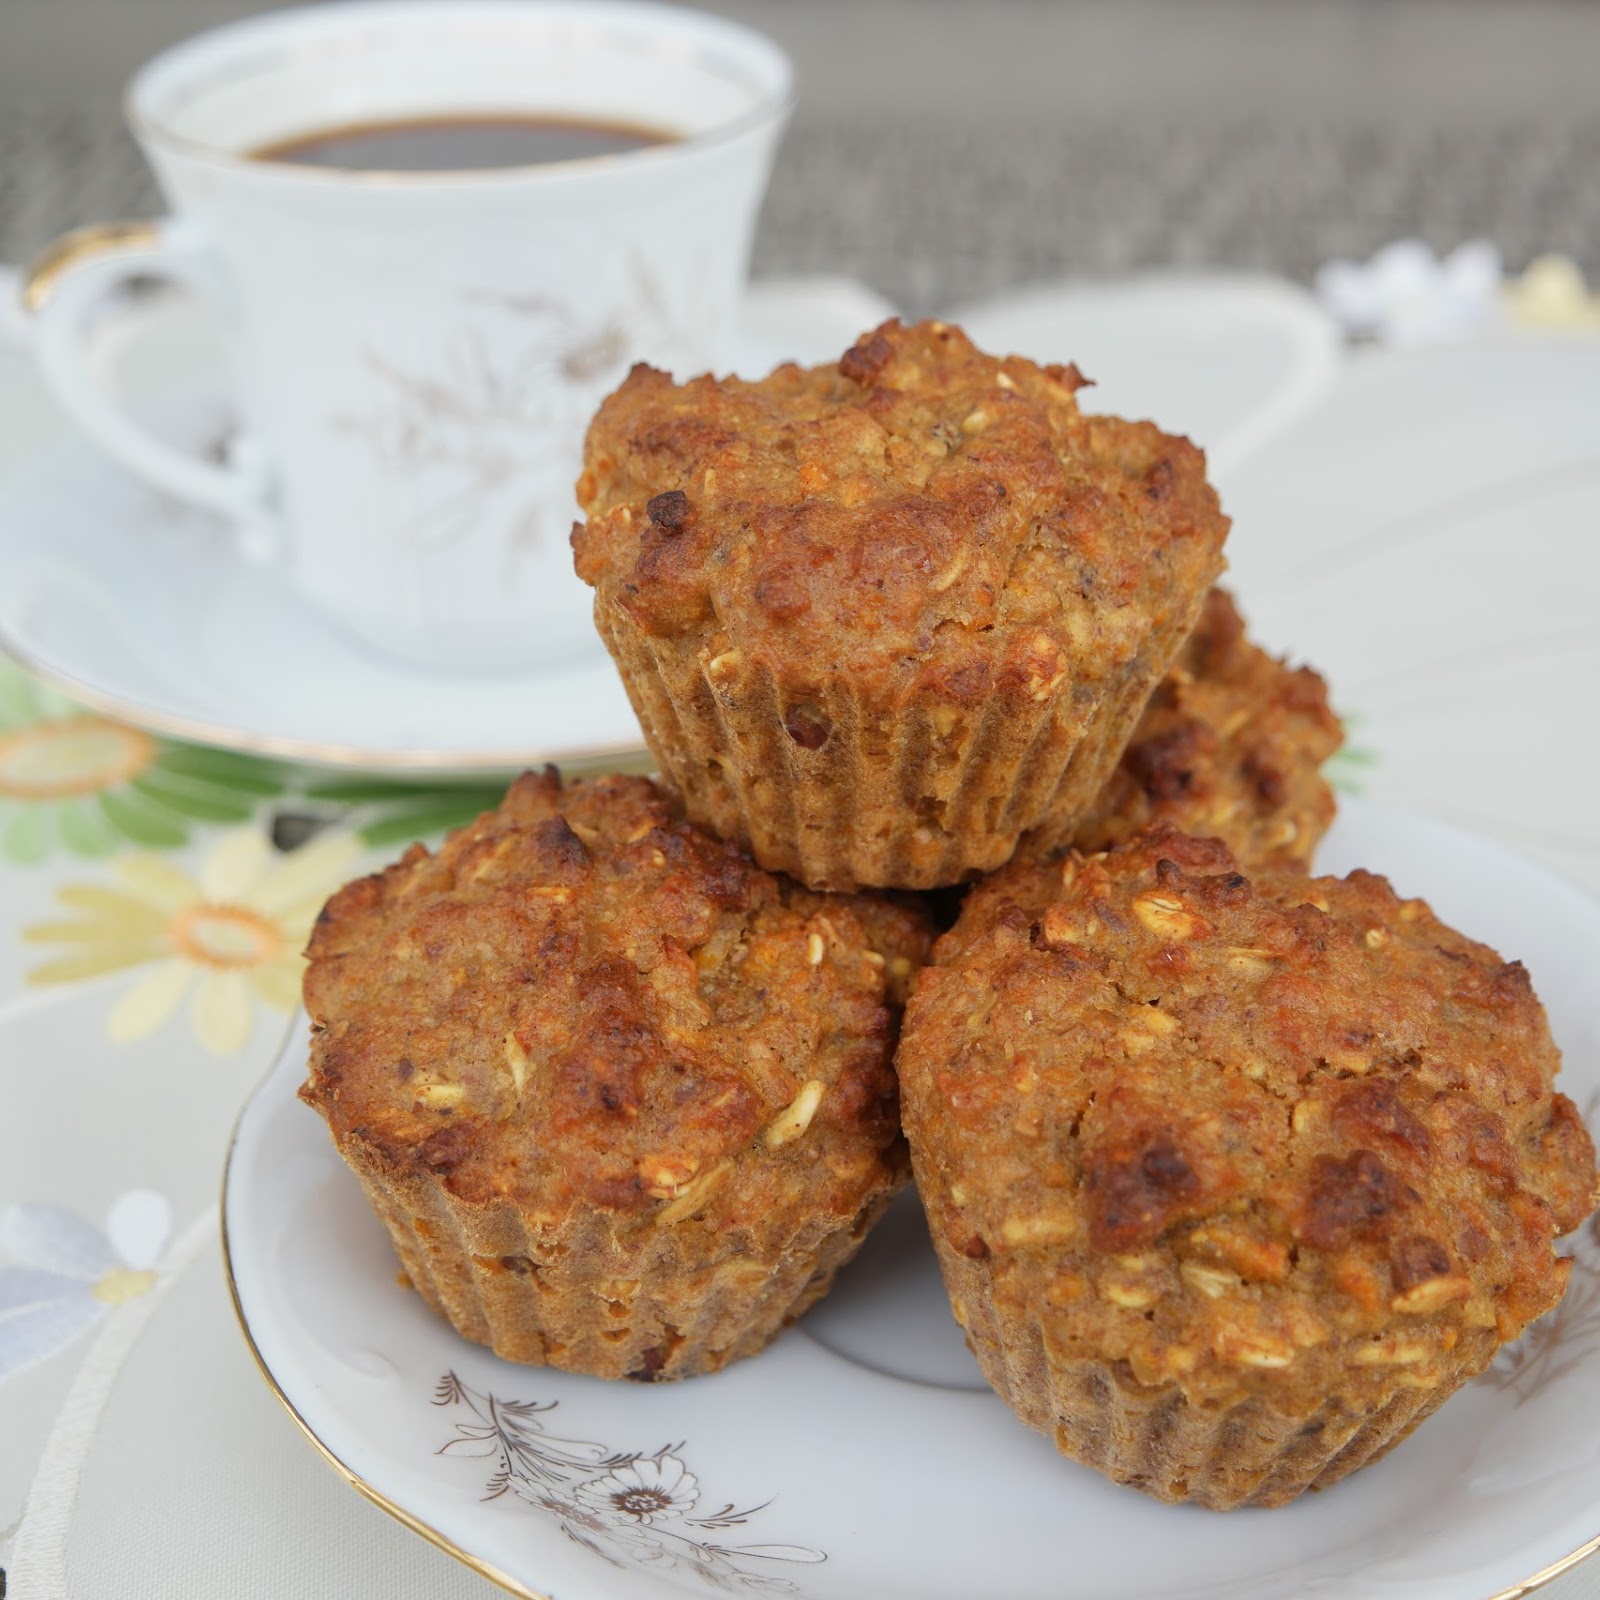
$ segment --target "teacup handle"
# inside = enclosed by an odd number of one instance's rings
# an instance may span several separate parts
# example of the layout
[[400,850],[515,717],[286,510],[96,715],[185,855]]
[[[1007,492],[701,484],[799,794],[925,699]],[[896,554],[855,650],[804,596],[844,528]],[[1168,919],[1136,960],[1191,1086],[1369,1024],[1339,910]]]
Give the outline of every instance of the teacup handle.
[[186,502],[221,515],[235,525],[243,553],[257,560],[273,555],[278,544],[270,502],[271,487],[266,461],[248,441],[235,441],[225,465],[212,464],[165,443],[130,419],[96,378],[87,356],[86,326],[89,313],[109,290],[140,276],[163,278],[185,286],[227,314],[231,303],[215,257],[200,234],[181,219],[96,224],[65,234],[36,259],[23,282],[22,299],[33,323],[38,367],[59,401],[79,426],[124,468]]

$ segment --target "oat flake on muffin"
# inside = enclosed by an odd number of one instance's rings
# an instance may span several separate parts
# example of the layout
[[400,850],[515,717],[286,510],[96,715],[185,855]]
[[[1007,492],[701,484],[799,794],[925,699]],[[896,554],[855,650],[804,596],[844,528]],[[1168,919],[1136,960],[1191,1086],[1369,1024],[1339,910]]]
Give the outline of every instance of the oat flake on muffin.
[[954,326],[888,322],[827,367],[781,367],[760,382],[702,377],[685,384],[642,366],[602,406],[589,431],[579,497],[587,519],[573,534],[578,574],[596,589],[595,614],[659,764],[695,821],[747,844],[759,862],[822,888],[947,885],[1003,864],[1025,834],[1045,849],[1065,839],[1112,769],[1152,690],[1175,656],[1220,568],[1226,526],[1197,448],[1150,425],[1080,413],[1077,369],[984,355]]
[[1339,880],[1265,871],[1247,879],[1221,844],[1159,829],[1103,856],[1012,866],[977,887],[916,985],[897,1062],[914,1167],[955,1311],[990,1381],[1018,1414],[1078,1460],[1159,1497],[1213,1506],[1274,1505],[1334,1481],[1385,1452],[1562,1296],[1570,1267],[1553,1248],[1595,1201],[1594,1149],[1570,1101],[1552,1089],[1559,1058],[1524,968],[1442,925],[1422,901],[1398,899],[1383,879],[1361,871]]
[[452,835],[435,855],[417,846],[388,870],[345,887],[325,908],[312,940],[304,993],[313,1028],[310,1078],[301,1096],[319,1111],[390,1231],[409,1281],[464,1334],[508,1358],[610,1377],[663,1380],[715,1369],[762,1346],[824,1292],[906,1174],[890,1060],[900,1000],[929,940],[921,913],[872,897],[821,897],[757,869],[738,850],[699,833],[649,780],[628,776],[562,785],[554,771],[518,779],[500,808]]

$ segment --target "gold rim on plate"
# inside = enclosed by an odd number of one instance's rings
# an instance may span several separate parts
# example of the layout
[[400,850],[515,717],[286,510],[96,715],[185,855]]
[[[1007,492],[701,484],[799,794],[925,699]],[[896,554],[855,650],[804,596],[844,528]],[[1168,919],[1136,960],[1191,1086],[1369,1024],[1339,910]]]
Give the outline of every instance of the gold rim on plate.
[[263,1080],[236,1121],[223,1171],[221,1204],[219,1208],[222,1262],[233,1311],[258,1373],[304,1437],[334,1472],[359,1494],[431,1544],[521,1600],[552,1600],[552,1596],[530,1589],[505,1572],[455,1544],[448,1537],[396,1503],[353,1470],[317,1434],[279,1384],[258,1348],[243,1308],[235,1276],[229,1235],[227,1197],[233,1158],[243,1117],[266,1084]]
[[[223,1171],[219,1211],[222,1262],[234,1314],[259,1375],[312,1447],[347,1484],[414,1533],[521,1600],[553,1600],[547,1593],[535,1590],[452,1541],[447,1535],[396,1503],[357,1473],[318,1435],[280,1385],[258,1348],[243,1307],[235,1276],[228,1226],[230,1177],[243,1120],[270,1086],[282,1062],[281,1049],[271,1068],[251,1094],[235,1122]],[[1481,1600],[1523,1600],[1600,1550],[1599,1533],[1574,1550],[1520,1581]],[[297,1012],[291,1031],[300,1024],[303,1015]]]

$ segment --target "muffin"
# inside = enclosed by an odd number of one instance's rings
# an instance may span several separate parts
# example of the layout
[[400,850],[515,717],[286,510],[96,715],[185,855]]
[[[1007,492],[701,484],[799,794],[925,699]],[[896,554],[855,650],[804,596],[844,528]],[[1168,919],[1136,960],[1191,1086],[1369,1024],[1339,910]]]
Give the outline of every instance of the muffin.
[[631,776],[563,784],[553,770],[517,780],[501,806],[450,837],[435,855],[416,845],[397,863],[336,893],[314,928],[304,991],[312,1028],[310,1077],[300,1096],[318,1110],[391,1235],[408,1281],[461,1333],[511,1360],[642,1381],[692,1376],[755,1352],[822,1295],[907,1174],[890,1057],[904,988],[930,939],[920,912],[869,896],[824,898],[755,868],[737,848],[707,838],[648,780]]
[[578,574],[596,589],[595,615],[661,770],[695,822],[746,845],[760,864],[821,888],[944,886],[1001,866],[1027,834],[1041,850],[1063,843],[1107,779],[1149,697],[1198,617],[1228,529],[1196,448],[1149,425],[1080,413],[1077,369],[984,355],[954,326],[887,322],[827,367],[782,367],[758,383],[702,377],[686,384],[637,366],[592,422],[578,492],[587,519],[572,534]]
[[1380,1457],[1561,1297],[1571,1265],[1552,1248],[1595,1202],[1594,1150],[1569,1099],[1552,1091],[1559,1058],[1524,968],[1444,926],[1421,900],[1398,900],[1384,879],[1359,871],[1342,880],[1268,871],[1246,878],[1222,843],[1158,829],[1104,855],[1013,866],[978,886],[916,983],[898,1059],[906,1134],[952,1305],[989,1381],[1020,1417],[1077,1460],[1166,1501],[1275,1506]]
[[1085,853],[1108,848],[1157,823],[1224,840],[1244,868],[1309,868],[1313,851],[1335,816],[1335,799],[1320,768],[1344,740],[1341,725],[1329,706],[1324,681],[1309,667],[1290,668],[1251,643],[1230,594],[1218,587],[1208,597],[1200,619],[1171,670],[1157,688],[1111,778],[1074,830],[1072,844]]

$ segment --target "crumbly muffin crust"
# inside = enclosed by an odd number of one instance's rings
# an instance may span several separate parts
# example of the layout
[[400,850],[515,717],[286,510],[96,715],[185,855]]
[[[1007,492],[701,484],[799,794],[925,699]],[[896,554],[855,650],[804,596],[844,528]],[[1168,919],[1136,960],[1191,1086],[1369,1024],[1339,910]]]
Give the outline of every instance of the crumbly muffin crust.
[[562,785],[553,770],[519,779],[500,808],[450,837],[435,856],[416,846],[386,871],[350,884],[331,900],[314,930],[304,992],[313,1027],[311,1074],[301,1096],[319,1111],[389,1225],[411,1281],[465,1333],[507,1356],[611,1376],[674,1377],[712,1368],[760,1346],[821,1291],[905,1175],[890,1058],[899,999],[929,940],[920,912],[870,897],[826,899],[757,869],[736,848],[705,837],[648,779],[619,777]]
[[1264,872],[1247,879],[1221,843],[1157,829],[1104,856],[1013,866],[978,886],[917,983],[898,1057],[906,1132],[948,1287],[989,1379],[1021,1415],[1072,1455],[1166,1499],[1273,1504],[1338,1478],[1388,1447],[1562,1296],[1570,1266],[1552,1247],[1595,1203],[1594,1149],[1570,1101],[1552,1089],[1559,1058],[1524,968],[1444,926],[1421,900],[1399,900],[1383,879],[1360,871],[1343,880]]
[[1160,822],[1197,835],[1221,837],[1244,868],[1308,868],[1314,851],[1336,814],[1335,795],[1320,769],[1343,743],[1343,729],[1329,705],[1325,681],[1309,667],[1291,668],[1251,643],[1230,593],[1215,587],[1179,657],[1154,693],[1114,773],[1073,833],[1072,846],[1087,853],[1109,848]]
[[1195,621],[1228,531],[1197,448],[1152,426],[1079,412],[1077,369],[984,355],[954,326],[887,322],[827,367],[781,367],[760,382],[700,378],[683,385],[642,366],[603,404],[590,429],[579,495],[587,520],[573,531],[577,572],[596,589],[596,622],[619,664],[652,749],[695,820],[748,843],[761,863],[831,889],[869,883],[928,888],[1001,865],[1030,830],[1044,847],[1059,842],[1104,781],[1148,695]]

